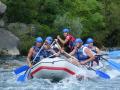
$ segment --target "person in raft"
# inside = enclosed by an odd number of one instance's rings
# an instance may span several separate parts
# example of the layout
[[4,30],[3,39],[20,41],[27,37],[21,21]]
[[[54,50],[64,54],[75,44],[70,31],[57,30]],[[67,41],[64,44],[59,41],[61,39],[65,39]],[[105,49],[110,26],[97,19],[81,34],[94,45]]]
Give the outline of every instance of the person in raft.
[[[42,51],[38,55],[37,54],[41,48],[43,44],[43,39],[41,37],[37,37],[35,41],[35,45],[30,48],[29,52],[28,52],[28,55],[27,55],[27,62],[29,66],[32,67],[33,64],[37,63],[40,60],[44,58],[42,53]],[[34,58],[36,59],[34,60]],[[37,55],[37,56],[36,56]],[[33,60],[34,60],[34,61]]]
[[63,30],[63,34],[65,38],[65,40],[63,40],[58,34],[57,39],[64,47],[63,50],[65,47],[65,51],[69,53],[74,49],[74,43],[75,39],[74,36],[69,33],[70,31],[70,30],[66,28],[64,29]]
[[100,49],[98,47],[94,46],[94,40],[92,38],[88,38],[86,41],[86,44],[88,44],[88,48],[92,50],[95,54],[99,55],[100,53]]
[[[92,51],[95,56],[96,54],[95,59],[91,64],[92,67],[94,65],[92,64],[96,64],[99,65],[100,55],[99,57],[100,51],[100,49],[98,47],[94,46],[94,40],[92,38],[88,38],[86,41],[87,47]],[[97,55],[98,55],[98,56],[97,57]]]
[[83,42],[81,38],[77,38],[75,41],[75,45],[76,45],[74,49],[70,54],[70,55],[75,56],[75,58],[78,60],[73,59],[73,58],[69,60],[73,63],[73,64],[78,65],[76,66],[88,64],[88,66],[90,62],[94,60],[95,56],[94,55],[90,49],[84,46],[83,47]]
[[[30,67],[32,67],[32,65],[33,65],[40,61],[41,59],[46,58],[53,55],[54,53],[54,56],[59,56],[60,54],[60,52],[56,53],[51,47],[51,44],[53,40],[52,37],[47,37],[44,43],[44,45],[42,49],[40,48],[42,47],[43,43],[43,39],[40,37],[38,37],[37,39],[36,37],[35,46],[32,46],[29,51],[27,58],[27,62]],[[40,50],[41,49],[41,52]]]
[[43,57],[45,58],[49,57],[53,56],[51,57],[58,56],[60,55],[60,52],[58,52],[56,53],[53,49],[51,45],[53,41],[53,38],[49,36],[48,36],[45,41],[45,44],[43,50]]

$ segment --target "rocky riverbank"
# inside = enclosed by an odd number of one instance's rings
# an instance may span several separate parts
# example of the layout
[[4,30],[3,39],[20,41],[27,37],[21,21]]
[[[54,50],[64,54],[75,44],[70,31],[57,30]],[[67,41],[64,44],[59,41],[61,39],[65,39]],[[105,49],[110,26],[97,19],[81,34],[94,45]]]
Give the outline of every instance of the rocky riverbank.
[[18,49],[18,46],[19,40],[15,35],[8,31],[3,28],[0,28],[0,54],[3,55],[19,55],[20,53]]

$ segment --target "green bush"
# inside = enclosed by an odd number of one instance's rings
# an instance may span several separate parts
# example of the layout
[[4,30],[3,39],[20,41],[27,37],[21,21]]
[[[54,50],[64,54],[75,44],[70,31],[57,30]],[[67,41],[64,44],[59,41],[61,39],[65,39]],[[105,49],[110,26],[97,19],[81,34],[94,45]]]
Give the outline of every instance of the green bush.
[[26,35],[22,35],[24,36],[20,37],[20,42],[19,49],[21,53],[21,55],[26,55],[31,47],[34,45],[35,38],[33,37],[28,36]]

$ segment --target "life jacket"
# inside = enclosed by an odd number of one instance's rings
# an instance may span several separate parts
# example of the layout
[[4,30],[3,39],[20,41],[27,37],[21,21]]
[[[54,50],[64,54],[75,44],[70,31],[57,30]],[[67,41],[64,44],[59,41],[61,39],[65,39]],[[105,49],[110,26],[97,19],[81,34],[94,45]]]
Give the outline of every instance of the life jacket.
[[78,48],[75,54],[75,56],[79,61],[83,61],[89,58],[89,56],[85,55],[84,49],[87,48],[83,46],[80,48]]
[[[95,59],[92,61],[91,62],[91,66],[93,66],[93,62],[94,60],[97,64],[98,66],[99,64],[100,56],[95,56]],[[96,47],[90,48],[88,47],[93,53],[95,55],[97,54]]]
[[70,36],[69,37],[70,39],[69,40],[66,44],[66,46],[68,46],[70,48],[71,52],[74,48],[75,37],[70,34],[69,33],[66,37]]
[[53,52],[52,54],[51,49],[47,50],[43,49],[43,57],[46,58],[52,55],[53,55]]
[[[38,53],[41,47],[33,46],[32,48],[34,49],[34,53],[31,59],[34,60],[34,61],[31,62],[39,62],[42,58],[43,60],[43,50],[41,50],[41,51],[38,55],[36,54]],[[36,57],[35,61],[34,59]],[[37,55],[37,57],[35,56]]]

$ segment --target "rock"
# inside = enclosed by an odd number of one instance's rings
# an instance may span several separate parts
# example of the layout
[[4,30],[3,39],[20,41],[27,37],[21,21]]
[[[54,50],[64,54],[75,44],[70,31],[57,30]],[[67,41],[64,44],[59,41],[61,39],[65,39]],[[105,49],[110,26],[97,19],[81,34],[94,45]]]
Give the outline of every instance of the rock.
[[5,55],[19,55],[20,53],[18,49],[17,48],[19,41],[19,39],[14,35],[10,32],[4,29],[5,28],[0,28],[0,54]]
[[34,24],[30,24],[18,23],[9,23],[9,25],[7,27],[9,31],[13,33],[20,38],[22,34],[23,35],[27,35],[34,36],[36,35],[36,26],[35,28]]
[[[15,35],[21,34],[25,34],[29,32],[29,28],[26,24],[22,23],[10,23],[7,27],[9,31],[13,32]],[[16,31],[17,31],[17,32],[16,33]]]
[[0,15],[4,13],[5,13],[5,12],[7,8],[7,6],[3,3],[0,1]]

